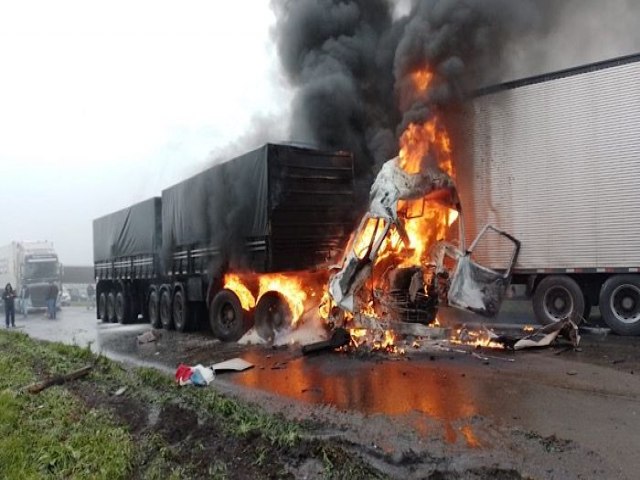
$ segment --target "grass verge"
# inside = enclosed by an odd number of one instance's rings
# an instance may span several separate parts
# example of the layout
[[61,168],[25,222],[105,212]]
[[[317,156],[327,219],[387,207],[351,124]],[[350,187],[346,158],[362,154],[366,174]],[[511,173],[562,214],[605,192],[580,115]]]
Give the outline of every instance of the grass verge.
[[[96,358],[90,349],[36,341],[21,333],[2,331],[0,335],[0,478],[14,479],[47,478],[109,479],[144,478],[150,479],[191,478],[295,478],[297,470],[304,469],[308,478],[382,478],[381,474],[334,442],[310,441],[304,426],[220,394],[212,388],[177,388],[169,377],[153,369],[127,367],[104,358]],[[96,364],[89,377],[61,386],[54,386],[36,395],[24,393],[23,386],[51,375],[66,373],[89,364]],[[116,396],[113,392],[126,386],[125,394]]]

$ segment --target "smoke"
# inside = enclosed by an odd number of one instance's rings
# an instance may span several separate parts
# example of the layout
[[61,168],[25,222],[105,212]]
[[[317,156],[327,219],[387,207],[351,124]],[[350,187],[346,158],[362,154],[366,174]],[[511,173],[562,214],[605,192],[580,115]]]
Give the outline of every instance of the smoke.
[[[295,93],[291,117],[291,137],[323,147],[351,150],[355,155],[358,180],[363,189],[370,185],[371,177],[383,161],[397,154],[399,136],[410,122],[425,122],[435,113],[462,98],[464,92],[517,75],[523,76],[541,72],[545,68],[566,68],[587,61],[616,56],[622,47],[614,42],[601,42],[601,29],[608,32],[607,38],[640,39],[633,22],[640,8],[634,0],[614,0],[615,7],[593,0],[423,0],[271,0],[277,19],[275,35],[282,67]],[[434,75],[430,88],[424,94],[416,94],[410,76],[413,72],[427,66]],[[604,26],[598,23],[602,18],[607,19]]]
[[504,47],[506,60],[503,66],[503,80],[510,80],[591,63],[640,52],[640,31],[637,20],[640,16],[640,3],[636,0],[610,0],[606,2],[595,0],[537,0],[538,8],[545,13],[543,25],[534,31],[524,32]]

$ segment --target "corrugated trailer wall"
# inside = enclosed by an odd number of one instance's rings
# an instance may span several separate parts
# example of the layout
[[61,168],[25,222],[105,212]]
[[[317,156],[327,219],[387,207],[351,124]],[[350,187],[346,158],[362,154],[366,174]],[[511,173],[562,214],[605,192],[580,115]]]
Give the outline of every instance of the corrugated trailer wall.
[[[494,89],[467,103],[464,113],[454,117],[452,124],[458,183],[465,216],[468,243],[485,223],[492,223],[523,241],[517,269],[629,268],[640,267],[640,61],[634,60],[553,76],[538,81],[517,83]],[[489,266],[500,266],[505,255],[499,248],[487,247],[478,252],[478,259]]]

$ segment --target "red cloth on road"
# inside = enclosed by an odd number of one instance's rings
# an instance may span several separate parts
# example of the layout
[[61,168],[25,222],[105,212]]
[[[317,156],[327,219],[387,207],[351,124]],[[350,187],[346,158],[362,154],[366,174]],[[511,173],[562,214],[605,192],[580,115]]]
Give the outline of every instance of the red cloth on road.
[[176,382],[182,385],[190,381],[190,378],[193,372],[192,367],[183,364],[179,364],[175,374]]

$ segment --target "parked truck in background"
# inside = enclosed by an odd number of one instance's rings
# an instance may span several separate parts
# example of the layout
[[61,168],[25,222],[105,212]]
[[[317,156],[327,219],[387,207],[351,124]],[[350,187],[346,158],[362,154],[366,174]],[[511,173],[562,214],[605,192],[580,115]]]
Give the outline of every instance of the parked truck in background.
[[[267,291],[258,301],[255,310],[247,311],[234,291],[223,288],[224,274],[231,272],[249,272],[257,275],[271,273],[308,271],[339,258],[351,232],[355,216],[353,158],[350,153],[328,152],[288,145],[268,144],[259,149],[212,167],[163,191],[161,197],[156,197],[95,220],[93,226],[97,306],[97,315],[104,321],[130,322],[142,314],[153,326],[182,331],[196,327],[195,312],[208,312],[209,323],[215,335],[222,340],[237,340],[252,324],[255,311],[267,316],[277,310],[279,294]],[[317,271],[326,276],[326,268]]]
[[[44,241],[15,241],[0,248],[0,284],[3,288],[9,282],[19,296],[23,286],[28,286],[32,308],[46,308],[46,297],[50,284],[54,283],[61,292],[61,278],[62,268],[52,242]],[[21,303],[17,303],[16,308],[22,308]]]
[[[640,334],[640,144],[640,54],[503,84],[483,90],[451,117],[454,144],[459,148],[456,157],[457,184],[463,207],[467,241],[474,238],[486,222],[495,224],[521,241],[521,249],[513,273],[512,284],[521,286],[531,298],[536,318],[544,325],[566,317],[577,319],[589,316],[592,306],[599,306],[604,321],[616,332],[623,335]],[[500,262],[509,246],[497,240],[476,248],[474,254],[480,262],[492,268],[505,268]]]

